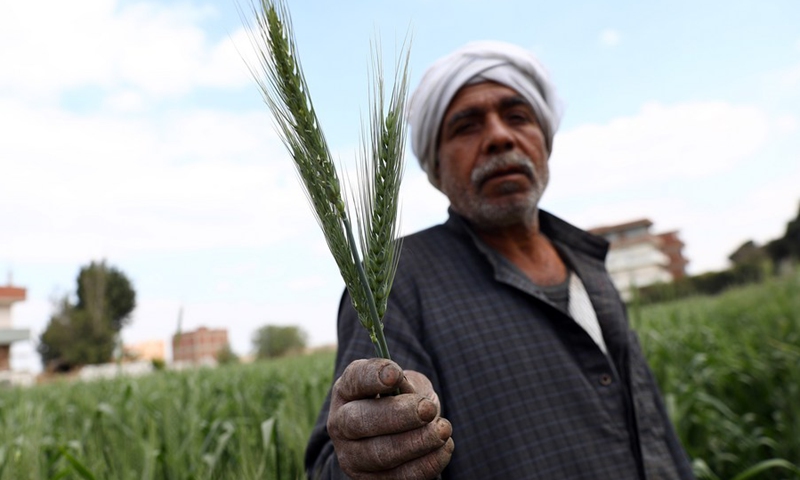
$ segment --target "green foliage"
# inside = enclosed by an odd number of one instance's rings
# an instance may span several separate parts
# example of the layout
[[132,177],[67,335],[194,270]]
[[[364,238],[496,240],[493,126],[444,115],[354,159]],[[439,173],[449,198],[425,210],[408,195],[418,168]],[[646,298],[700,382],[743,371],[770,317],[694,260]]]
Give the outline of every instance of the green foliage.
[[729,269],[720,271],[708,272],[699,275],[684,277],[669,283],[659,283],[639,288],[636,293],[636,301],[643,304],[647,304],[674,300],[699,295],[715,295],[734,287],[759,282],[768,276],[768,265],[761,263],[740,263]]
[[800,462],[800,372],[800,277],[780,280],[772,279],[762,284],[734,289],[715,297],[696,297],[682,301],[642,307],[634,317],[633,323],[640,333],[643,348],[659,382],[674,424],[697,469],[699,478],[734,478],[749,468],[764,465],[773,467],[756,476],[760,479],[800,478],[796,470],[781,468],[788,463],[766,461],[781,459],[796,467]]
[[[334,357],[332,352],[185,372],[161,372],[147,377],[82,384],[59,383],[31,388],[0,390],[0,479],[94,478],[175,480],[252,478],[277,479],[302,478],[302,458],[306,442],[331,381]],[[670,416],[686,449],[691,454],[698,479],[800,479],[800,402],[800,276],[734,289],[715,297],[701,297],[638,308],[631,319],[664,395]]]
[[77,295],[78,301],[76,307],[82,310],[90,310],[94,308],[101,308],[105,310],[104,314],[110,322],[114,331],[119,332],[127,323],[136,304],[135,293],[130,281],[119,269],[102,262],[92,262],[80,270],[77,280]]
[[769,258],[765,250],[757,245],[754,241],[748,240],[739,247],[728,257],[734,265],[760,265],[769,260]]
[[226,344],[223,348],[221,348],[216,357],[218,364],[234,364],[239,362],[239,357],[231,348],[230,344]]
[[106,324],[96,323],[86,311],[69,306],[65,306],[63,310],[54,316],[40,338],[38,349],[44,365],[52,365],[59,369],[68,370],[77,365],[104,363],[111,359],[115,345],[115,334]]
[[783,237],[773,240],[766,245],[766,249],[775,264],[790,259],[800,260],[800,211],[799,209],[797,217],[788,223]]
[[45,369],[68,370],[81,365],[107,362],[112,358],[118,333],[127,322],[132,311],[135,307],[135,293],[130,282],[122,272],[102,261],[81,268],[77,280],[77,304],[72,305],[68,296],[59,300],[47,327],[40,337],[38,348]]
[[179,372],[166,371],[140,378],[69,383],[63,382],[24,389],[0,389],[0,479],[72,479],[157,480],[304,479],[303,456],[305,445],[332,378],[333,353],[325,353],[246,365],[235,365]]
[[254,349],[258,358],[262,359],[279,357],[291,352],[296,352],[302,350],[307,345],[307,333],[297,326],[283,326],[267,325],[259,329],[254,333],[252,341]]

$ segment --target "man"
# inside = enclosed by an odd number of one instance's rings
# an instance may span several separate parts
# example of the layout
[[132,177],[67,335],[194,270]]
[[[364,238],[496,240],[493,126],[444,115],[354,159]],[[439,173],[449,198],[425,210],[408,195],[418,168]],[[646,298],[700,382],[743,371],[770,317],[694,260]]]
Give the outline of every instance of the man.
[[516,46],[494,42],[469,44],[431,66],[409,103],[413,150],[431,182],[451,200],[450,217],[446,224],[406,237],[385,320],[385,332],[394,362],[371,358],[373,349],[345,294],[340,309],[336,380],[310,441],[305,459],[310,478],[433,478],[476,479],[499,478],[584,479],[692,479],[690,464],[673,431],[655,383],[633,333],[629,329],[623,305],[603,265],[608,243],[537,209],[549,177],[548,161],[559,119],[555,94],[545,73],[534,57]]

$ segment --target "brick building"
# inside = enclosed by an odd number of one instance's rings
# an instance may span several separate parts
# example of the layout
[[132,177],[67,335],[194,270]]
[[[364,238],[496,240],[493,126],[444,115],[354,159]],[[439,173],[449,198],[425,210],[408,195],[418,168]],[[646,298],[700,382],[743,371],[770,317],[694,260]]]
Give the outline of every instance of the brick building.
[[172,340],[173,354],[173,362],[199,363],[212,359],[216,360],[219,353],[222,349],[228,345],[228,333],[226,329],[209,329],[205,327],[201,327],[194,331],[178,333],[174,335]]
[[10,281],[6,286],[0,286],[0,371],[5,371],[10,370],[10,347],[13,342],[18,341],[28,340],[31,332],[27,329],[14,329],[11,317],[11,307],[14,303],[26,300],[26,289],[18,287],[12,286]]
[[593,228],[589,232],[603,237],[611,243],[606,261],[606,265],[613,282],[625,301],[632,299],[632,289],[660,282],[666,283],[683,277],[688,260],[684,257],[682,251],[684,244],[678,237],[678,230],[657,234],[649,232],[653,224],[649,219],[640,219],[620,224]]
[[678,231],[671,231],[656,235],[661,239],[661,250],[669,257],[669,263],[667,268],[672,277],[672,280],[676,280],[686,276],[686,266],[689,262],[683,255],[682,249],[685,245],[678,237]]

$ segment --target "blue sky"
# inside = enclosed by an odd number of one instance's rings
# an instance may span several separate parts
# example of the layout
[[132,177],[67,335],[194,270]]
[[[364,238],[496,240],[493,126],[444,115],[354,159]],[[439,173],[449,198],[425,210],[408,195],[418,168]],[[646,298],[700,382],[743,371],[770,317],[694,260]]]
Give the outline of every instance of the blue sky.
[[[123,335],[126,342],[168,338],[175,330],[179,307],[184,307],[184,327],[228,327],[236,351],[248,352],[251,332],[265,323],[303,325],[314,345],[335,342],[335,313],[342,285],[260,97],[244,63],[250,49],[235,2],[86,0],[81,2],[6,2],[0,5],[0,210],[0,275],[12,270],[15,283],[29,288],[29,300],[14,307],[14,324],[40,334],[51,312],[50,297],[72,292],[79,266],[104,257],[134,280],[139,305]],[[551,161],[551,182],[542,206],[584,228],[642,217],[651,218],[657,231],[680,229],[692,273],[725,267],[727,255],[745,240],[765,241],[778,236],[797,211],[800,194],[800,5],[795,1],[550,2],[413,0],[404,2],[290,2],[297,40],[312,95],[333,152],[345,162],[357,148],[361,113],[366,111],[370,41],[378,37],[388,74],[401,43],[411,32],[411,86],[415,86],[429,63],[470,40],[497,39],[517,43],[535,52],[551,73],[566,109]],[[447,201],[426,182],[409,150],[403,190],[403,231],[414,231],[444,220]],[[39,368],[32,341],[13,347],[13,368]]]

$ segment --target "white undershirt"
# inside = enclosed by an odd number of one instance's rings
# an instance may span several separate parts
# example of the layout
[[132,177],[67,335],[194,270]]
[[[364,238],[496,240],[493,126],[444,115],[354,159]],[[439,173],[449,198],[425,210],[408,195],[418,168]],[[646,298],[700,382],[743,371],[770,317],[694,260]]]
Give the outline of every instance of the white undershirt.
[[570,275],[569,290],[569,313],[573,318],[587,333],[598,346],[604,354],[607,354],[607,348],[603,338],[602,331],[595,312],[587,292],[583,284],[578,275],[574,273]]

